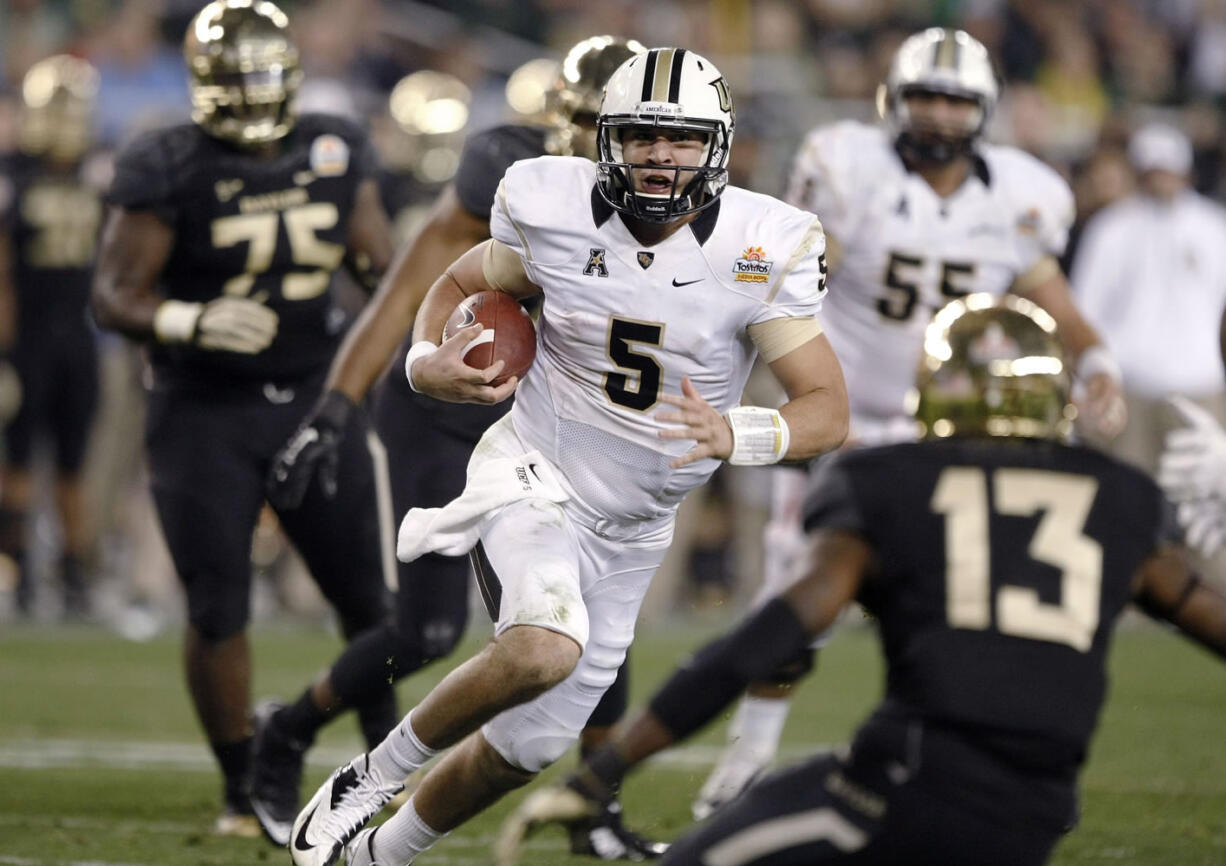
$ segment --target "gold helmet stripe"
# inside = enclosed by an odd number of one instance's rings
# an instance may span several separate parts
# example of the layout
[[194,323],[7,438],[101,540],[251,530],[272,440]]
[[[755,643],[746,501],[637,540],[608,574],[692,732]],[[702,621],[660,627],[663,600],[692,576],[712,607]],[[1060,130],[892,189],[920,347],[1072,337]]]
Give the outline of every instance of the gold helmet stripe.
[[652,83],[651,100],[657,102],[669,102],[669,86],[672,79],[672,69],[677,51],[670,48],[658,50],[659,57],[655,67]]
[[959,65],[961,47],[952,31],[944,30],[940,41],[935,44],[934,67],[956,70]]

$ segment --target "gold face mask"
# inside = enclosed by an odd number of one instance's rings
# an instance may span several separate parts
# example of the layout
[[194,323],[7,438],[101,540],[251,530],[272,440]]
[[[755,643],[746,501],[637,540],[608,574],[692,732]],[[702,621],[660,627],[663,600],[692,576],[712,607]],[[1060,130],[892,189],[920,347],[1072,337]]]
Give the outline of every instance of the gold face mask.
[[973,294],[952,302],[937,313],[926,332],[924,348],[909,406],[926,440],[956,436],[986,436],[1064,439],[1069,434],[1076,412],[1070,401],[1071,377],[1052,317],[1033,303],[1012,295]]
[[302,77],[297,49],[289,39],[287,17],[268,0],[214,0],[197,14],[188,29],[184,43],[184,56],[189,72],[194,121],[215,137],[244,147],[280,140],[292,129],[295,119],[293,103]]

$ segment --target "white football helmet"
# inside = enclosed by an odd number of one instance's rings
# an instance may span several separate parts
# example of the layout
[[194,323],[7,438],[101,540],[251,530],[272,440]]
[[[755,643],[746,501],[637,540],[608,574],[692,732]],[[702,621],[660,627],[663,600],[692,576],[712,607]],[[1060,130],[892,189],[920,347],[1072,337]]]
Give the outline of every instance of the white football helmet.
[[[924,161],[943,163],[970,151],[983,132],[998,100],[999,84],[987,50],[984,45],[964,31],[933,27],[913,35],[904,41],[895,54],[885,81],[879,87],[877,93],[878,111],[900,147]],[[916,134],[905,97],[916,91],[941,93],[970,99],[977,103],[978,110],[965,134],[955,137]]]
[[[645,221],[666,222],[702,209],[715,202],[727,184],[727,166],[735,122],[731,93],[721,73],[710,61],[691,51],[679,48],[656,48],[628,59],[610,76],[601,105],[598,123],[598,189],[613,208]],[[649,166],[628,164],[623,158],[622,137],[626,130],[637,127],[691,130],[703,134],[706,141],[700,165],[665,167],[674,172],[674,183],[668,194],[635,193],[631,170]],[[679,189],[682,172],[694,172],[694,177]]]

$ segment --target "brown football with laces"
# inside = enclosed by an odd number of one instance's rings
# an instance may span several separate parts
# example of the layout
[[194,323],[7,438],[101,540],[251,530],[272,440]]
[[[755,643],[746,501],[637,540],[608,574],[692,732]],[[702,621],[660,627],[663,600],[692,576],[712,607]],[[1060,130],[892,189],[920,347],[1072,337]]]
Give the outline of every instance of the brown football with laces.
[[484,327],[483,332],[469,344],[463,358],[465,363],[476,368],[486,368],[499,359],[505,362],[503,370],[491,384],[497,386],[514,376],[522,378],[533,362],[536,354],[536,333],[533,321],[521,304],[508,294],[497,291],[482,291],[469,296],[457,306],[444,327],[444,339],[451,337],[461,329],[479,323]]

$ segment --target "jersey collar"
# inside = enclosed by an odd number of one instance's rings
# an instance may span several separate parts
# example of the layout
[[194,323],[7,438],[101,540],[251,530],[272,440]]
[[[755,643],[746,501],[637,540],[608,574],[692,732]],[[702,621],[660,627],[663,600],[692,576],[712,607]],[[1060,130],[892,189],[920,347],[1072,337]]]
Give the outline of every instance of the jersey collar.
[[[990,187],[991,183],[991,174],[987,164],[981,153],[976,150],[971,155],[971,175],[979,179],[985,187]],[[910,173],[911,169],[907,165],[901,151],[895,143],[894,151],[905,172]]]
[[[699,245],[704,245],[713,233],[721,205],[721,199],[717,198],[715,202],[702,210],[688,225]],[[593,218],[596,229],[602,227],[615,212],[614,208],[609,204],[601,194],[597,186],[593,185],[590,197]]]

